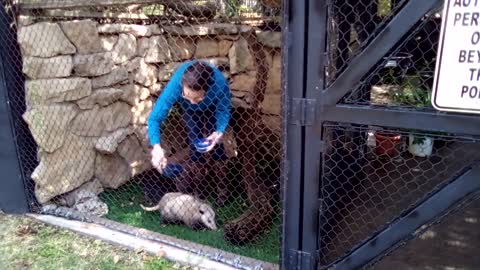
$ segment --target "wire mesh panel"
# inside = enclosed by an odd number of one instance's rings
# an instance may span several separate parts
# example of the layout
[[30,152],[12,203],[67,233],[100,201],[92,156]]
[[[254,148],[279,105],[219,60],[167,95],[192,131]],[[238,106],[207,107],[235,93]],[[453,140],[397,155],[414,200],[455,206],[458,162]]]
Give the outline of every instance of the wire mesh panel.
[[322,201],[320,219],[320,239],[321,263],[324,267],[342,257],[363,241],[382,229],[391,221],[426,198],[432,192],[442,187],[461,173],[464,169],[480,158],[480,139],[475,137],[426,132],[418,130],[396,130],[377,127],[368,127],[332,123],[324,125],[325,149],[323,156],[321,191]]
[[421,21],[417,23],[415,28],[410,31],[408,35],[401,40],[400,44],[380,61],[377,66],[362,79],[351,92],[344,97],[341,102],[345,104],[368,105],[410,108],[425,110],[433,110],[431,103],[431,97],[438,45],[440,34],[441,19],[442,10],[438,9],[426,14]]
[[280,136],[281,118],[281,32],[279,21],[281,1],[119,1],[94,1],[52,1],[7,1],[5,7],[11,15],[13,34],[1,33],[11,39],[11,47],[5,49],[18,65],[8,70],[18,73],[14,88],[9,91],[18,126],[22,125],[35,143],[19,155],[26,157],[24,167],[35,211],[51,213],[60,208],[79,213],[145,229],[268,262],[277,263],[280,249],[280,165],[282,161]]
[[408,0],[374,0],[344,1],[328,0],[328,47],[327,82],[327,86],[331,84],[345,68],[349,65],[350,61],[364,49],[377,34],[391,19],[402,7]]
[[480,241],[479,229],[480,207],[480,199],[477,199],[461,205],[453,212],[443,218],[442,222],[434,225],[428,229],[420,231],[416,238],[369,268],[370,269],[478,269],[480,266]]
[[[392,118],[392,122],[384,125],[399,127],[370,126],[348,123],[329,122],[328,116],[322,126],[324,146],[322,156],[320,192],[319,242],[320,268],[325,269],[331,264],[344,259],[345,263],[357,260],[362,255],[349,253],[386,228],[394,220],[460,175],[463,170],[480,159],[480,138],[469,135],[427,131],[424,127],[415,124],[414,111],[432,111],[431,96],[442,16],[441,5],[423,14],[418,22],[413,22],[410,30],[397,40],[387,40],[385,35],[375,41],[382,41],[387,44],[380,50],[392,47],[384,56],[374,53],[375,48],[366,49],[382,30],[391,34],[406,24],[402,14],[392,21],[406,6],[412,11],[415,1],[329,1],[328,11],[326,87],[330,87],[345,72],[345,82],[340,82],[326,91],[325,98],[330,103],[329,90],[348,91],[339,101],[335,100],[346,113],[352,108],[365,112],[378,111],[378,119],[363,123],[382,122],[382,107],[391,107],[411,114],[412,125],[419,129],[402,129],[405,123]],[[412,258],[406,259],[402,252],[401,258],[406,260],[398,263],[421,260],[421,256],[411,253]],[[376,63],[369,59],[365,65],[359,61],[351,65],[352,58],[367,59],[370,54]],[[398,269],[427,269],[399,263]],[[381,269],[398,265],[386,259]],[[477,234],[464,231],[465,236],[475,238]],[[376,238],[368,244],[375,245]],[[327,111],[329,106],[320,105]],[[390,232],[382,231],[389,236]],[[343,119],[341,115],[335,119]],[[349,89],[339,89],[345,86]]]

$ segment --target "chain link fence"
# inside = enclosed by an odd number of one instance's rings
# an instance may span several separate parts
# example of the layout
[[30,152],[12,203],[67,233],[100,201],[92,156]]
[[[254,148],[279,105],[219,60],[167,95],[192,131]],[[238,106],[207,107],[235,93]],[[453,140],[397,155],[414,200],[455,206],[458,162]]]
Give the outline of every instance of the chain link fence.
[[440,8],[425,15],[423,19],[417,23],[407,36],[403,38],[398,46],[382,59],[381,63],[356,85],[354,89],[341,100],[342,104],[369,105],[395,107],[400,108],[422,110],[433,110],[431,103],[432,90],[441,22],[442,9]]
[[321,222],[320,241],[322,256],[322,265],[326,266],[345,255],[364,240],[375,234],[395,218],[418,204],[429,194],[443,187],[470,166],[480,159],[480,138],[420,131],[358,126],[336,123],[329,123],[324,126],[325,150],[323,157],[321,191],[322,202],[320,218]]
[[[148,238],[167,242],[239,266],[250,264],[267,268],[279,261],[282,204],[280,195],[282,151],[281,132],[281,102],[283,95],[281,80],[281,1],[247,1],[229,0],[207,1],[129,1],[2,1],[11,23],[11,32],[1,34],[11,45],[5,49],[15,65],[6,71],[15,73],[15,84],[8,90],[18,136],[27,141],[19,145],[23,171],[28,181],[25,187],[30,191],[32,211],[58,215],[100,223]],[[213,148],[208,152],[196,143],[196,139],[208,139]]]
[[327,0],[328,14],[328,42],[327,46],[328,52],[328,62],[326,68],[327,87],[347,68],[351,60],[361,52],[375,37],[385,26],[401,9],[408,0],[375,0],[345,1]]

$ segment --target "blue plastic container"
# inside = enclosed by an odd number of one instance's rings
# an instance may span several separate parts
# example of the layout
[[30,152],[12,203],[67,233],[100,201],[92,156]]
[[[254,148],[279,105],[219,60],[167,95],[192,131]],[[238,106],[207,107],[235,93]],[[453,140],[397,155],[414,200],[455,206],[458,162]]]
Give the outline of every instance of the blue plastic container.
[[183,166],[180,164],[174,163],[170,163],[172,164],[167,164],[167,165],[162,172],[162,175],[168,178],[174,178],[183,171]]
[[206,152],[207,148],[213,143],[205,139],[196,139],[194,142],[194,144],[198,152],[202,153]]

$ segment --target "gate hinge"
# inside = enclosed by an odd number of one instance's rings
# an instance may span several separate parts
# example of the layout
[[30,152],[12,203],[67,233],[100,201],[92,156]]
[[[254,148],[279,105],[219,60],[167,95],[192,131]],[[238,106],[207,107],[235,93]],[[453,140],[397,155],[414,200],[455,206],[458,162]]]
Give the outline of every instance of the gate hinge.
[[314,256],[310,253],[298,250],[293,250],[293,249],[289,251],[288,262],[288,269],[297,270],[314,270],[315,266],[316,258],[316,256]]
[[316,99],[297,98],[293,98],[291,104],[290,119],[290,123],[296,125],[305,126],[309,126],[314,124],[316,116]]

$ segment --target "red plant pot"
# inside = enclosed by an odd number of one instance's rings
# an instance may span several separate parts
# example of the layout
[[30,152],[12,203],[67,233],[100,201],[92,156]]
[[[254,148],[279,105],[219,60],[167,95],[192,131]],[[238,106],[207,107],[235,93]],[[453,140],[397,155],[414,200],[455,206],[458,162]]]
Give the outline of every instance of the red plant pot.
[[399,147],[398,147],[401,142],[401,135],[395,134],[387,134],[377,133],[375,134],[376,142],[376,152],[377,154],[382,156],[384,155],[392,157],[398,155],[399,151]]

